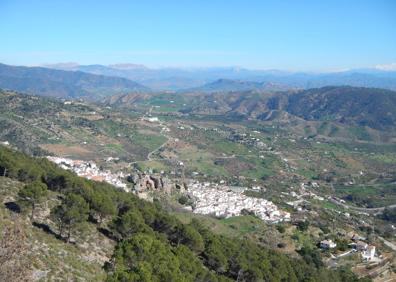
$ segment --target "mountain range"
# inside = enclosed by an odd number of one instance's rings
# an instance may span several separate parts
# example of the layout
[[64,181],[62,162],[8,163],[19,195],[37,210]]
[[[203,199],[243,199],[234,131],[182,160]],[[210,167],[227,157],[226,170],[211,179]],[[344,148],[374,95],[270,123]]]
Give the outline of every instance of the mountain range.
[[56,69],[66,70],[81,71],[101,75],[123,77],[135,81],[148,87],[156,91],[169,90],[175,91],[188,90],[208,92],[227,91],[237,85],[237,90],[250,90],[260,88],[269,89],[268,85],[275,85],[275,91],[279,85],[282,89],[287,88],[299,88],[306,89],[334,85],[338,86],[345,85],[360,87],[372,87],[396,90],[396,72],[377,69],[360,69],[337,72],[310,73],[306,72],[292,72],[276,70],[254,70],[237,67],[186,68],[149,68],[143,65],[130,64],[102,65],[81,65],[74,63],[60,64],[46,65],[45,67]]
[[[103,102],[108,106],[135,107],[146,104],[155,105],[156,101],[161,101],[161,108],[166,105],[166,101],[172,101],[171,105],[179,104],[178,111],[185,114],[202,115],[212,115],[237,118],[239,120],[249,119],[262,120],[282,120],[288,122],[298,119],[309,121],[331,121],[350,126],[361,126],[379,130],[396,129],[396,92],[384,89],[346,86],[327,86],[327,87],[307,89],[297,89],[282,91],[247,90],[243,89],[227,92],[206,93],[198,92],[158,94],[147,95],[141,94],[126,94],[116,95],[106,98]],[[247,85],[258,86],[262,85],[253,83]],[[239,86],[243,88],[244,84],[240,82]]]
[[382,130],[388,127],[396,127],[396,92],[382,89],[345,86],[327,86],[329,87],[316,88],[305,90],[295,90],[273,93],[275,94],[254,91],[210,94],[206,98],[201,95],[196,97],[195,106],[187,110],[187,112],[194,113],[205,113],[233,115],[264,120],[272,119],[274,116],[274,111],[281,111],[306,120],[336,121],[342,123],[359,126],[367,126],[373,128]]
[[14,90],[30,94],[63,98],[82,98],[97,100],[116,94],[135,93],[146,93],[162,91],[210,93],[217,92],[246,91],[254,90],[259,91],[283,91],[293,89],[302,89],[317,88],[327,86],[342,86],[346,85],[360,87],[372,87],[396,90],[396,72],[371,69],[365,69],[332,73],[296,73],[273,70],[252,70],[234,67],[224,68],[197,68],[193,69],[169,68],[153,69],[142,65],[130,64],[119,64],[106,66],[102,65],[80,65],[73,63],[68,63],[36,67],[14,66],[0,64],[0,88]]
[[150,89],[135,82],[124,78],[99,75],[78,71],[70,71],[58,70],[40,67],[9,66],[9,65],[0,64],[0,88],[5,89],[9,89],[31,94],[43,96],[49,96],[61,98],[81,98],[94,99],[118,93],[141,92],[148,92]]

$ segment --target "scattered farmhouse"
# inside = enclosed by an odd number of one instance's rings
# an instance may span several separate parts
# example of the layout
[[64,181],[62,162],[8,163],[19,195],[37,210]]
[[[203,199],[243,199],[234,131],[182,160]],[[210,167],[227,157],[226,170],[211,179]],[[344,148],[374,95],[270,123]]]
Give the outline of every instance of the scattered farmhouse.
[[376,247],[371,245],[369,246],[368,246],[366,250],[365,250],[361,253],[363,260],[367,261],[371,261],[375,256],[376,251]]
[[330,239],[328,240],[324,240],[320,242],[320,248],[325,249],[332,249],[336,247],[338,245]]
[[144,117],[143,120],[147,121],[152,123],[159,122],[159,121],[158,117]]

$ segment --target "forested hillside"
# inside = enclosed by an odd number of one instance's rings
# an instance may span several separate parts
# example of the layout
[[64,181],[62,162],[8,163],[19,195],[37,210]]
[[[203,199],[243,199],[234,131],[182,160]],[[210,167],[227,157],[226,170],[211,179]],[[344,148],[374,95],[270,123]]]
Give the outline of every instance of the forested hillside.
[[[19,192],[16,202],[12,205],[28,211],[31,222],[36,226],[41,223],[42,215],[37,218],[37,208],[48,199],[49,192],[57,194],[58,203],[52,207],[47,219],[45,230],[67,246],[72,242],[77,245],[82,243],[82,231],[85,224],[96,226],[96,230],[90,232],[100,232],[116,243],[112,259],[105,264],[108,281],[319,281],[359,281],[356,277],[347,270],[330,271],[324,268],[316,252],[305,249],[301,251],[302,259],[293,259],[262,247],[248,240],[231,239],[213,233],[197,221],[187,225],[182,223],[164,210],[158,202],[151,203],[139,199],[132,194],[123,192],[107,184],[95,182],[81,178],[70,172],[62,170],[45,159],[32,158],[6,147],[0,147],[0,175],[27,183]],[[39,266],[31,265],[32,269]]]

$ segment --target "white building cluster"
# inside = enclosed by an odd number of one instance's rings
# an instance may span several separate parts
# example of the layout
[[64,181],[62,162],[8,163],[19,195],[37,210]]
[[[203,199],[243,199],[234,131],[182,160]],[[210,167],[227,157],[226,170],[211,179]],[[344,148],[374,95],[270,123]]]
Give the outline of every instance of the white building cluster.
[[64,169],[73,171],[79,176],[89,179],[97,181],[103,181],[125,190],[127,190],[127,185],[123,182],[124,174],[121,172],[115,174],[107,170],[100,170],[95,163],[91,161],[75,160],[65,158],[48,156],[47,159],[55,163],[59,166]]
[[193,210],[194,213],[203,214],[211,214],[220,217],[226,217],[237,216],[241,214],[242,210],[246,210],[252,212],[261,219],[273,223],[290,220],[290,213],[278,209],[278,207],[270,201],[260,198],[247,197],[242,191],[237,192],[232,190],[228,186],[209,183],[194,182],[188,186],[188,192],[195,200],[195,204]]

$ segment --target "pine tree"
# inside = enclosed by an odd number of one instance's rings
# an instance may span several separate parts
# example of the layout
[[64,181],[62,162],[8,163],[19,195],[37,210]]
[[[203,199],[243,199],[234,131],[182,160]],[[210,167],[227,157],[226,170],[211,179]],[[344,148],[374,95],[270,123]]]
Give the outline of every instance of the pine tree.
[[35,181],[29,184],[28,184],[23,188],[19,191],[18,196],[21,203],[25,204],[25,203],[31,206],[31,219],[33,222],[34,218],[34,214],[36,206],[42,202],[46,197],[48,193],[47,185],[39,181]]

